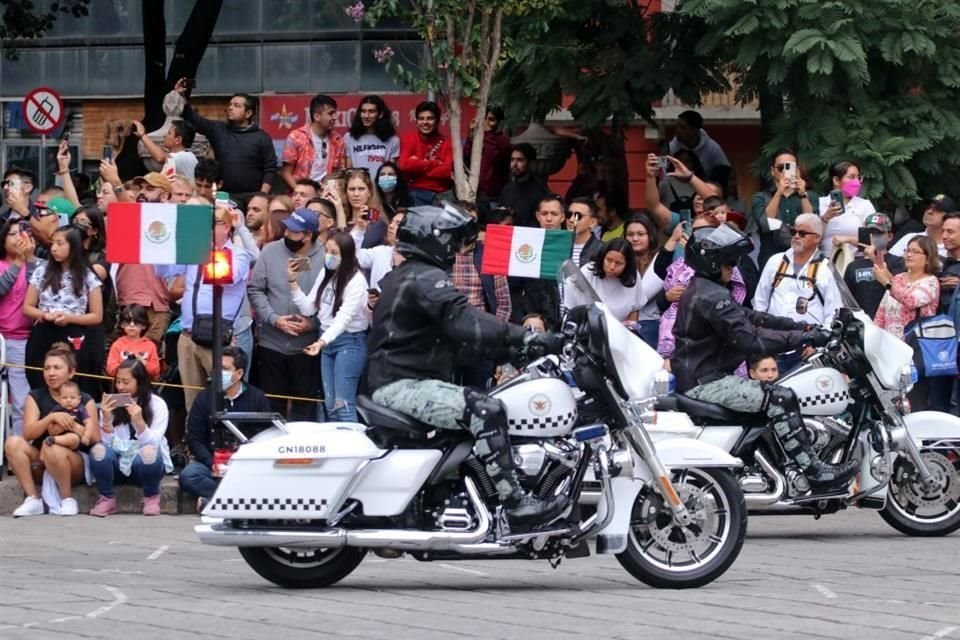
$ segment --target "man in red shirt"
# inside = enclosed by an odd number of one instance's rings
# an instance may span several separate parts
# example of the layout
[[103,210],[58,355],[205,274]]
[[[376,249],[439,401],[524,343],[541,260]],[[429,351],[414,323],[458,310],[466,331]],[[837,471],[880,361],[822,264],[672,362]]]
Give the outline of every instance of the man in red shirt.
[[431,205],[437,194],[453,189],[453,161],[451,140],[439,132],[440,108],[435,102],[425,101],[416,106],[417,131],[407,133],[401,139],[401,147],[399,165],[407,179],[414,206]]

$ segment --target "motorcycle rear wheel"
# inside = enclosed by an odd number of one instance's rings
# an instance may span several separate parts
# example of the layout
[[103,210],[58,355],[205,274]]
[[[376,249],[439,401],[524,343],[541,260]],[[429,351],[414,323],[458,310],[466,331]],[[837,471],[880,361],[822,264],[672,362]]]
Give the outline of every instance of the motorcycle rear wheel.
[[672,513],[659,494],[649,487],[640,492],[632,508],[630,531],[626,550],[616,556],[621,565],[637,579],[652,587],[677,589],[698,587],[708,584],[726,572],[739,555],[746,535],[747,510],[743,493],[733,474],[727,469],[690,468],[674,471],[672,481],[681,498],[694,516],[694,523],[681,529],[672,524]]
[[944,451],[920,450],[928,467],[938,480],[937,487],[932,490],[923,487],[912,464],[906,458],[899,458],[895,463],[886,504],[880,515],[890,525],[904,534],[920,537],[934,537],[946,535],[960,529],[960,450],[955,449]]
[[357,568],[366,554],[366,550],[353,547],[345,547],[333,549],[292,549],[282,548],[240,547],[240,554],[250,567],[263,578],[281,587],[295,589],[306,589],[327,587],[343,579]]

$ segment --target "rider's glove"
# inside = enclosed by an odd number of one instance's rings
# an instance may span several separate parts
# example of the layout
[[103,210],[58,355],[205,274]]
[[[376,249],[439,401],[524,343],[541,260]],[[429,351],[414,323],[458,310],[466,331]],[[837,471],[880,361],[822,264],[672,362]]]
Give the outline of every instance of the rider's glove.
[[832,339],[833,335],[829,329],[818,328],[813,330],[804,332],[802,335],[802,344],[817,347],[823,347],[829,344]]
[[562,353],[565,340],[562,334],[547,332],[530,332],[524,338],[524,347],[531,356],[537,353],[541,355],[556,354]]

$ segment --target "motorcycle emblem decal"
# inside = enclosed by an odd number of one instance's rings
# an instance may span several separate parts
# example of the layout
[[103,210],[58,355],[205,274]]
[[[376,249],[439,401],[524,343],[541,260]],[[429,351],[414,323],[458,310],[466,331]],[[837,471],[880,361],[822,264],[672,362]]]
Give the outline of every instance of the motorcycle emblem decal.
[[944,350],[938,353],[938,357],[941,362],[946,362],[950,359],[950,355],[951,355],[949,352]]
[[816,379],[816,385],[819,390],[825,392],[832,390],[834,383],[833,379],[828,376],[823,376]]
[[539,394],[532,396],[528,404],[528,408],[533,415],[540,416],[544,416],[549,413],[552,407],[552,403],[548,397],[542,394]]
[[516,259],[522,263],[529,263],[535,260],[537,256],[536,252],[531,244],[524,243],[518,247],[515,253]]

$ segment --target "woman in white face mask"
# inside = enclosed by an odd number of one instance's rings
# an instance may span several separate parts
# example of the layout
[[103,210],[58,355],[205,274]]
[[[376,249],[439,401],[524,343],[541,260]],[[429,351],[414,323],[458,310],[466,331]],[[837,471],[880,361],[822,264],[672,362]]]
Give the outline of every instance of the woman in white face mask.
[[376,175],[376,187],[383,210],[388,219],[392,219],[395,212],[399,209],[411,207],[412,203],[405,180],[396,163],[392,161],[387,161],[380,167]]
[[326,421],[357,422],[356,399],[359,382],[366,363],[369,320],[366,308],[368,285],[357,263],[355,243],[349,233],[338,233],[325,243],[324,269],[309,293],[304,295],[297,282],[297,273],[291,270],[288,275],[293,301],[303,315],[316,314],[320,323],[321,338],[305,348],[304,352],[312,356],[321,354],[321,369]]

